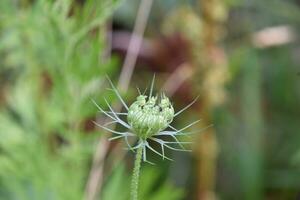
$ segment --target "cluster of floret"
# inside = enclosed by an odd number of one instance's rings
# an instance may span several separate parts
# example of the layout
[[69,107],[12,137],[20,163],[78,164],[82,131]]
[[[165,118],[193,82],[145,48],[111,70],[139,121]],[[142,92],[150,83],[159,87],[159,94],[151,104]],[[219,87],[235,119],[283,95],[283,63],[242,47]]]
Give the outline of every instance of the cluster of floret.
[[174,116],[174,110],[168,98],[162,93],[160,101],[158,101],[157,97],[148,97],[145,95],[139,95],[134,103],[129,107],[127,119],[129,124],[132,128],[134,133],[144,140],[167,128],[172,121]]

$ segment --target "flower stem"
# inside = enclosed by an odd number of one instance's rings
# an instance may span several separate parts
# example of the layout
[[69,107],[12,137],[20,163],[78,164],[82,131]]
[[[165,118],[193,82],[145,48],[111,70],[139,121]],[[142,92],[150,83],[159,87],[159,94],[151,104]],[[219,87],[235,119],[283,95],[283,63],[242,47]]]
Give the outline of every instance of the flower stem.
[[132,178],[131,183],[131,188],[130,199],[133,200],[137,200],[138,198],[138,189],[139,179],[141,163],[143,150],[143,147],[139,147],[137,150],[134,166]]

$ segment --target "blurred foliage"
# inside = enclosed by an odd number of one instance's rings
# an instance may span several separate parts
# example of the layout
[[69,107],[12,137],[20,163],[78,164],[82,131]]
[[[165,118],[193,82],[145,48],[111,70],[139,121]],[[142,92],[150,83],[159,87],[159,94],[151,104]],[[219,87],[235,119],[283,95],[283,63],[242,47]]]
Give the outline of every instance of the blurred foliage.
[[0,168],[1,174],[0,181],[3,199],[82,199],[85,181],[89,167],[89,162],[93,147],[93,134],[88,134],[84,128],[84,124],[88,117],[95,115],[96,110],[90,105],[90,96],[100,94],[103,75],[112,70],[112,63],[101,61],[99,54],[104,47],[102,34],[99,28],[115,5],[109,1],[88,1],[83,8],[78,8],[69,1],[56,1],[52,2],[40,0],[28,5],[23,6],[21,2],[11,1],[1,1],[0,13],[1,23],[0,53],[1,59],[1,75],[5,81],[1,91],[4,95],[0,118],[1,122],[0,128],[1,146]]
[[[225,104],[219,106],[215,109],[213,122],[217,132],[217,139],[220,146],[220,153],[218,157],[217,187],[216,192],[221,199],[298,199],[300,191],[299,170],[300,157],[299,144],[299,120],[300,112],[299,108],[300,96],[299,39],[298,37],[290,43],[283,44],[279,46],[264,47],[259,49],[251,42],[254,34],[266,28],[283,25],[292,27],[295,35],[299,35],[300,4],[299,0],[268,0],[264,1],[256,0],[247,1],[243,0],[225,0],[224,3],[228,12],[228,20],[223,26],[222,39],[217,43],[224,48],[228,62],[230,82],[226,83],[227,98]],[[161,33],[168,36],[175,32],[180,33],[184,39],[190,40],[198,60],[202,61],[208,58],[202,56],[200,52],[206,48],[203,44],[202,36],[204,32],[202,14],[197,4],[198,0],[190,1],[169,1],[155,1],[152,14],[147,37],[154,36],[148,33],[156,33],[157,25],[163,25]],[[124,9],[120,9],[115,16],[116,21],[122,21],[127,26],[134,16],[123,14],[124,10],[134,14],[134,6],[123,4]],[[186,185],[192,195],[186,199],[193,198],[196,191],[191,191],[189,183]],[[184,95],[174,95],[184,102]],[[199,76],[193,78],[201,80],[206,77]],[[189,85],[195,90],[198,85]],[[200,50],[194,47],[200,45]]]
[[[135,17],[139,1],[95,0],[78,1],[64,0],[0,0],[0,199],[10,200],[17,199],[82,199],[96,144],[102,132],[90,125],[96,114],[97,110],[89,100],[94,97],[101,105],[100,98],[106,93],[105,74],[111,75],[117,73],[119,64],[116,59],[107,57],[107,48],[105,40],[106,22],[117,6],[121,3],[112,21],[125,29],[131,29]],[[299,38],[290,44],[258,49],[252,43],[251,38],[255,32],[267,27],[282,25],[288,25],[294,28],[295,34],[299,36],[299,0],[269,0],[263,1],[227,0],[223,2],[228,13],[227,23],[221,25],[221,36],[218,42],[228,61],[230,82],[223,83],[224,76],[211,76],[214,83],[220,82],[220,87],[226,86],[227,97],[224,104],[217,107],[213,112],[213,123],[216,130],[219,147],[216,196],[222,199],[295,199],[299,196],[300,178],[300,137],[299,133],[300,99]],[[174,32],[180,33],[189,43],[188,48],[192,48],[192,57],[184,58],[197,68],[206,58],[199,52],[206,51],[203,39],[204,27],[198,0],[181,1],[177,0],[156,1],[154,4],[146,35],[152,39],[160,38],[161,34],[167,37]],[[187,154],[174,155],[183,162],[170,163],[170,167],[158,161],[156,166],[142,167],[141,199],[159,200],[193,199],[195,182],[195,164]],[[105,200],[116,199],[128,199],[129,170],[123,162],[117,165],[107,164],[113,168],[104,172],[105,182],[100,196]],[[199,75],[182,89],[184,95],[175,95],[178,102],[182,101],[186,104],[187,91],[198,92],[199,85],[194,84],[209,77]],[[149,77],[142,66],[134,78],[143,84]],[[171,174],[176,183],[186,187],[187,192],[174,187],[168,178]],[[188,52],[185,48],[175,45],[168,58],[175,59],[177,49]],[[176,119],[177,125],[183,124],[186,119]],[[193,109],[185,115],[190,116],[199,109]],[[164,71],[163,77],[170,75]],[[110,97],[110,102],[116,98]]]
[[[97,99],[104,93],[104,83],[105,75],[113,73],[116,68],[116,60],[105,57],[104,22],[117,5],[117,1],[103,0],[92,0],[86,1],[82,4],[66,0],[49,1],[45,0],[37,0],[32,2],[4,0],[0,2],[0,68],[1,84],[0,91],[1,95],[0,132],[0,199],[58,199],[71,200],[82,199],[93,153],[99,134],[95,129],[88,126],[89,120],[95,118],[97,110],[90,101],[91,97]],[[128,199],[127,188],[120,184],[128,182],[129,178],[121,166],[108,181],[103,192],[104,199],[119,199],[120,191],[124,191],[124,199]],[[149,171],[143,179],[145,185],[145,199],[163,199],[171,190],[174,194],[169,199],[178,199],[182,194],[179,190],[174,192],[174,188],[168,182],[153,194],[146,190],[153,187],[152,183],[157,179],[156,173]],[[112,198],[113,194],[119,197]]]

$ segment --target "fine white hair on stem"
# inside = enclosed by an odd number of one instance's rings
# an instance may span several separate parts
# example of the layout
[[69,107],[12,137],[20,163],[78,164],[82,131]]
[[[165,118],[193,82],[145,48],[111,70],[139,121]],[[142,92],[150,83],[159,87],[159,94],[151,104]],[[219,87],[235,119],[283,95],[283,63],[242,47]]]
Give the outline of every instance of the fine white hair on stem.
[[105,111],[92,99],[91,100],[96,106],[100,111],[108,117],[114,120],[117,120],[112,116],[110,115]]
[[143,148],[143,161],[146,161],[146,155],[145,146],[141,147]]
[[180,110],[176,113],[174,114],[174,118],[175,117],[181,113],[186,110],[190,107],[196,102],[199,97],[198,95],[192,102]]
[[164,155],[163,155],[151,147],[147,141],[145,141],[145,143],[146,147],[158,155],[167,159],[167,160],[174,161],[172,159],[167,157]]
[[140,148],[143,144],[143,142],[137,142],[139,143],[135,146],[131,147],[132,151],[133,150]]
[[[168,135],[170,136],[177,142],[182,149],[186,149],[184,147],[179,141],[175,135],[176,135],[176,132],[173,136],[173,134]],[[176,128],[175,130],[177,131]]]
[[193,122],[181,129],[176,131],[164,131],[160,132],[157,134],[156,135],[156,136],[165,135],[169,136],[171,135],[175,135],[182,132],[182,131],[187,129],[200,121],[201,120],[197,120]]
[[193,134],[199,133],[213,126],[213,124],[212,124],[210,125],[209,125],[199,130],[187,132],[181,133],[176,134],[178,135],[183,135],[187,136]]
[[127,145],[129,150],[133,151],[133,147],[129,144],[128,137],[129,136],[134,136],[132,133],[126,132],[124,134],[109,138],[108,140],[110,141],[124,137],[125,139],[126,145]]
[[150,99],[152,96],[154,86],[155,78],[155,74],[154,74],[152,79],[151,84],[149,96]]
[[124,135],[120,135],[118,136],[112,137],[108,139],[110,141],[124,137]]
[[[128,114],[129,113],[118,112],[114,112],[116,114],[119,115],[127,116]],[[107,113],[111,114],[114,113],[110,111],[106,111]]]
[[143,95],[145,95],[148,89],[148,87],[146,87],[143,93]]
[[126,135],[124,136],[125,140],[125,141],[130,150],[133,151],[132,148],[133,147],[129,144],[128,137],[130,135]]
[[[175,135],[170,135],[179,145],[182,149],[186,149],[184,147],[179,141],[176,137]],[[167,126],[169,127],[174,130],[174,131],[179,132],[177,129],[170,125]],[[178,135],[177,133],[176,135]]]
[[178,130],[179,133],[182,132],[182,131],[187,129],[192,126],[201,121],[202,120],[197,120],[184,127]]
[[136,87],[139,95],[141,95],[141,92],[139,88],[137,87]]
[[211,127],[213,125],[209,125],[209,126],[199,130],[195,131],[182,132],[178,132],[178,130],[172,126],[170,125],[167,126],[178,133],[175,134],[178,136],[188,136],[192,134],[198,133],[206,129],[207,128]]
[[[170,149],[177,151],[180,151],[191,152],[191,150],[185,149],[180,149],[173,147],[167,144],[180,144],[176,142],[167,142],[163,140],[156,138],[153,137],[151,138],[150,139],[158,143],[162,146],[162,149],[164,149],[164,145],[165,146]],[[182,144],[191,144],[188,142],[189,143],[185,142],[179,142]]]
[[122,104],[126,109],[128,112],[128,107],[118,91],[108,76],[106,76],[114,92],[117,96],[121,102]]
[[[100,111],[108,117],[112,119],[112,120],[117,122],[127,128],[130,129],[130,127],[127,123],[120,119],[112,109],[111,107],[106,100],[105,100],[107,104],[111,111],[111,114],[115,115],[113,116],[112,116],[105,111],[92,99],[92,101]],[[99,127],[99,124],[98,125]]]
[[113,110],[107,100],[104,98],[105,101],[110,110],[114,117],[113,117],[105,112],[100,106],[98,106],[101,110],[102,112],[108,114],[106,115],[111,117],[114,121],[107,123],[103,126],[95,122],[94,123],[98,126],[106,130],[119,135],[120,136],[117,136],[109,138],[109,142],[110,141],[124,137],[126,143],[129,148],[130,149],[131,149],[131,145],[130,145],[128,140],[128,136],[134,136],[134,134],[127,132],[121,132],[115,131],[104,126],[114,123],[118,123],[129,129],[130,129],[130,127],[127,123],[120,119],[117,115]]
[[113,130],[102,125],[94,121],[93,122],[94,124],[102,128],[107,131],[120,135],[124,135],[125,134],[129,132],[121,132]]
[[106,126],[119,122],[115,120],[113,121],[111,121],[104,124],[104,126]]
[[110,110],[116,119],[117,121],[118,119],[118,122],[127,128],[130,129],[130,126],[125,122],[118,117],[116,113],[115,113],[110,105],[106,99],[104,98],[105,101]]
[[179,131],[177,129],[169,124],[168,127],[175,131]]
[[162,143],[160,143],[161,147],[162,154],[163,156],[163,161],[165,159],[164,146],[164,144]]
[[148,163],[152,165],[153,165],[155,164],[147,160],[146,155],[146,146],[143,142],[142,149],[143,147],[143,161]]
[[92,98],[91,100],[102,113],[114,114],[112,113],[114,113],[118,115],[124,115],[125,116],[126,115],[127,117],[128,113],[120,112],[110,111],[106,111],[99,106]]

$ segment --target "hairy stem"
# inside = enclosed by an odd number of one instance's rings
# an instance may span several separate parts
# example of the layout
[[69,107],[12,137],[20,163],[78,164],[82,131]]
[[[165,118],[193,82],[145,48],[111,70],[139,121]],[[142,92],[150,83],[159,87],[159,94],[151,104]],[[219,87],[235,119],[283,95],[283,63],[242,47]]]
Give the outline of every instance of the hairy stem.
[[138,198],[138,191],[139,179],[141,163],[143,150],[143,147],[139,147],[137,151],[134,166],[133,173],[131,183],[131,192],[130,194],[131,200],[137,200]]

